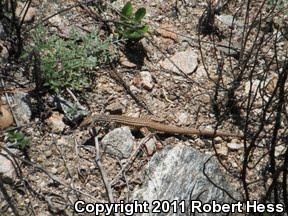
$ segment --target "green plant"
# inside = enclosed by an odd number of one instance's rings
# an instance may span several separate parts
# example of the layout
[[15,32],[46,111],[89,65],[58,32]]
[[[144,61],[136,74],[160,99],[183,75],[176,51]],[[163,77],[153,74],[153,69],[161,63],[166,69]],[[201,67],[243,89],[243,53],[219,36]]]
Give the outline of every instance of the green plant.
[[288,6],[287,5],[288,1],[286,0],[268,0],[268,5],[272,7],[272,6],[276,6],[276,8],[281,10],[286,9],[284,8]]
[[29,147],[29,139],[21,132],[16,131],[12,131],[8,133],[8,141],[12,143],[16,144],[16,146],[18,146],[20,150],[23,150]]
[[34,46],[28,46],[28,52],[34,50],[39,53],[41,58],[40,67],[43,74],[44,82],[44,86],[49,87],[52,91],[58,92],[64,88],[70,88],[74,90],[80,90],[89,85],[88,71],[105,63],[110,59],[109,46],[111,44],[109,39],[101,41],[98,36],[98,31],[95,30],[91,33],[84,36],[79,39],[79,34],[74,30],[70,32],[69,39],[65,40],[54,34],[49,36],[42,25],[35,30],[33,37]]
[[133,41],[137,41],[144,37],[144,33],[148,32],[148,26],[144,24],[141,24],[142,20],[146,14],[146,9],[144,8],[139,8],[134,14],[133,12],[133,8],[131,2],[127,2],[122,9],[121,14],[120,22],[117,23],[116,28],[120,36],[126,39]]

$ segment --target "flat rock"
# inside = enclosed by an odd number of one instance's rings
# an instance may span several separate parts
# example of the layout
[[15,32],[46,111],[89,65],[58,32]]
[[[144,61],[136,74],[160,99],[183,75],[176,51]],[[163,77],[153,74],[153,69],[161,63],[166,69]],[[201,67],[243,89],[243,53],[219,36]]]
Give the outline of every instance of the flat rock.
[[232,150],[236,151],[241,149],[245,146],[243,144],[239,143],[233,139],[230,143],[227,143],[227,147],[231,150]]
[[134,63],[130,61],[125,57],[121,57],[120,60],[120,64],[125,67],[130,68],[134,68],[138,66]]
[[156,141],[154,137],[150,138],[145,144],[145,148],[147,152],[148,157],[149,156],[153,155],[153,154],[156,150]]
[[275,147],[275,156],[278,157],[281,155],[284,155],[285,153],[286,147],[283,145],[279,145]]
[[64,115],[57,112],[55,112],[47,119],[47,123],[49,127],[50,127],[53,132],[57,133],[61,133],[64,129],[66,125],[65,124],[63,121],[63,119]]
[[105,110],[110,112],[112,114],[122,114],[124,109],[124,106],[118,101],[116,101],[108,105],[105,109]]
[[220,144],[218,145],[217,146],[217,153],[222,156],[226,156],[224,157],[228,156],[228,147],[226,145]]
[[144,89],[149,90],[149,91],[153,89],[154,85],[152,76],[150,72],[148,71],[144,71],[140,72],[141,79],[141,83]]
[[182,74],[181,71],[188,75],[194,72],[198,65],[198,59],[197,61],[198,56],[197,55],[194,51],[190,50],[186,50],[188,51],[179,52],[172,56],[173,57],[168,58],[163,61],[160,62],[161,67],[162,67],[167,70],[170,70],[176,73],[181,74]]
[[0,175],[2,175],[2,178],[5,183],[13,183],[16,176],[16,174],[12,163],[10,159],[9,160],[10,156],[3,150],[2,149],[0,156]]
[[14,99],[14,104],[16,104],[16,106],[14,108],[15,113],[17,117],[17,119],[20,125],[23,125],[29,123],[32,115],[32,113],[29,100],[29,96],[28,94],[23,92],[19,92],[19,93],[14,94],[13,101]]
[[229,27],[235,27],[233,26],[242,27],[245,25],[243,23],[239,21],[231,15],[221,15],[217,16],[216,14],[216,18],[221,22]]
[[157,33],[164,38],[168,38],[173,40],[177,42],[178,36],[175,31],[175,26],[173,24],[165,23],[164,24],[160,24],[162,25],[158,28],[156,30]]
[[178,123],[181,125],[188,125],[189,123],[189,116],[188,112],[181,112],[180,114],[179,112],[178,119]]
[[[206,175],[218,186],[224,188],[236,199],[240,198],[240,194],[225,180],[224,176],[220,170],[215,159],[211,159],[208,163],[207,161],[209,157],[190,147],[182,145],[178,145],[174,147],[166,146],[161,152],[157,152],[151,159],[143,173],[147,173],[143,184],[133,192],[131,200],[137,200],[142,203],[145,199],[149,204],[150,212],[151,212],[152,201],[157,200],[166,200],[171,202],[174,200],[185,200],[185,214],[177,210],[177,213],[173,213],[171,208],[168,213],[148,213],[150,216],[154,215],[156,216],[163,215],[176,216],[189,215],[190,204],[190,200],[196,200],[197,198],[204,203],[212,202],[213,199],[220,203],[230,203],[235,202],[222,190],[215,186],[207,179],[203,173],[204,166]],[[196,214],[195,215],[207,216],[214,215],[221,215],[223,214],[207,213]],[[139,215],[147,215],[145,214],[136,214]]]
[[104,151],[108,153],[118,157],[122,159],[123,158],[128,158],[130,155],[132,151],[135,146],[135,143],[133,135],[132,135],[129,127],[125,126],[126,127],[117,128],[108,133],[102,140],[102,143]]

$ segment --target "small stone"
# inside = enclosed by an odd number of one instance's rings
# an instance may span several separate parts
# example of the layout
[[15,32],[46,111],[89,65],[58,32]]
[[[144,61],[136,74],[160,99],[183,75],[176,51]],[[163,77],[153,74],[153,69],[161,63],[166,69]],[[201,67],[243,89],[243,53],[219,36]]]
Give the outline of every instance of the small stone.
[[[49,19],[49,21],[52,25],[53,26],[57,27],[57,31],[58,35],[62,37],[63,38],[69,38],[71,32],[70,32],[72,28],[68,25],[65,19],[63,19],[63,17],[59,15],[56,15]],[[81,37],[80,34],[79,36]]]
[[44,159],[43,155],[39,155],[36,159],[36,160],[38,163],[42,163],[44,160]]
[[159,28],[157,28],[156,32],[164,38],[173,39],[171,40],[177,41],[178,36],[175,32],[174,25],[166,23],[162,24]]
[[231,15],[221,15],[217,16],[216,14],[216,18],[221,22],[226,25],[230,27],[239,26],[237,27],[242,27],[245,25],[241,22],[236,20],[236,18]]
[[217,153],[222,156],[227,156],[228,154],[228,147],[226,145],[220,144],[222,145],[217,145]]
[[16,15],[20,18],[21,21],[23,18],[24,14],[25,16],[24,19],[23,21],[26,22],[33,22],[35,18],[37,12],[36,8],[32,7],[29,7],[27,12],[26,15],[25,15],[25,12],[27,8],[28,4],[27,5],[27,6],[22,3],[18,1],[17,4],[16,13],[15,11]]
[[237,163],[235,161],[231,161],[231,166],[234,168],[239,168]]
[[54,167],[51,168],[51,173],[55,175],[56,174],[58,173],[58,169]]
[[44,152],[45,157],[47,158],[51,157],[53,153],[52,152],[51,150],[48,150]]
[[61,133],[64,129],[66,125],[65,124],[62,119],[63,119],[64,115],[62,114],[58,114],[60,113],[56,112],[54,113],[47,119],[47,123],[48,125],[51,129],[53,131],[56,133]]
[[133,68],[137,67],[137,65],[130,61],[125,57],[121,57],[120,60],[120,64],[125,67],[129,68]]
[[199,148],[204,148],[205,147],[205,143],[202,139],[198,138],[194,141],[196,142],[196,146],[201,147]]
[[167,70],[170,70],[176,73],[181,74],[183,72],[188,75],[194,72],[196,69],[198,65],[198,58],[197,54],[193,51],[192,50],[188,50],[188,51],[179,52],[174,55],[170,58],[166,59],[165,60],[160,62],[161,67],[162,67]]
[[123,105],[118,101],[117,101],[115,102],[114,102],[108,105],[105,109],[105,110],[110,112],[112,114],[122,114],[124,109]]
[[10,159],[9,161],[10,155],[9,157],[6,151],[2,150],[0,156],[0,175],[2,175],[2,178],[4,182],[9,183],[13,183],[16,176],[15,173],[14,167],[12,163]]
[[130,128],[126,126],[126,127],[117,128],[110,132],[102,139],[102,143],[104,151],[120,158],[128,158],[130,155],[135,145],[134,138],[132,134],[131,133]]
[[231,141],[231,142],[227,144],[227,147],[231,150],[237,151],[238,150],[242,149],[244,147],[243,144],[236,143],[239,141],[234,139],[232,140]]
[[189,116],[188,112],[181,112],[178,117],[178,121],[180,125],[185,125],[189,124]]
[[144,89],[149,90],[149,91],[152,90],[154,85],[152,76],[150,72],[148,71],[144,71],[140,72],[141,79],[141,83]]
[[193,74],[197,80],[199,80],[207,77],[207,72],[205,70],[204,66],[200,65],[202,66],[199,66],[194,74]]
[[280,146],[276,146],[275,149],[275,157],[279,157],[281,155],[285,153],[285,149],[286,149],[284,145],[278,145]]
[[154,138],[155,137],[151,138],[145,143],[145,146],[147,153],[148,156],[154,155],[153,154],[156,150],[156,142]]
[[217,136],[217,138],[216,136],[214,140],[215,144],[219,144],[223,142],[223,139],[221,137]]
[[17,117],[17,119],[20,124],[20,125],[24,125],[30,122],[31,116],[32,116],[32,112],[30,106],[29,100],[29,96],[27,93],[21,92],[17,92],[19,93],[14,94],[13,101],[14,99],[14,104],[16,105],[14,108],[15,113]]

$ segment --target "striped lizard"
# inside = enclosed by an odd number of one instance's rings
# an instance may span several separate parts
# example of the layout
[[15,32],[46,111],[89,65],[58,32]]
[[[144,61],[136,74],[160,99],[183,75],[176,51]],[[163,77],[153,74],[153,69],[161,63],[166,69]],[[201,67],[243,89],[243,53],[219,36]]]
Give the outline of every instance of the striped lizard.
[[193,135],[200,135],[213,137],[217,136],[226,137],[234,137],[243,138],[243,135],[223,131],[205,130],[193,128],[184,127],[180,127],[172,125],[168,125],[161,123],[155,121],[147,118],[140,118],[118,115],[112,115],[96,114],[92,114],[94,115],[88,117],[80,124],[80,128],[95,124],[96,121],[100,121],[120,123],[121,124],[134,127],[139,128],[145,127],[153,131],[163,132],[166,133],[170,134]]

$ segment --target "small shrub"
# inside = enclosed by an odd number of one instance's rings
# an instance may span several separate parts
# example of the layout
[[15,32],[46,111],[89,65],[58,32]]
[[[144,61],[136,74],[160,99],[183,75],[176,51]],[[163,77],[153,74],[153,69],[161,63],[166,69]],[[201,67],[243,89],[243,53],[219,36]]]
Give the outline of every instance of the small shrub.
[[76,31],[72,31],[69,37],[69,39],[65,40],[56,35],[48,35],[43,26],[39,26],[35,31],[33,38],[34,46],[29,47],[27,54],[33,49],[40,54],[41,64],[41,71],[44,76],[44,85],[56,92],[67,87],[76,90],[80,90],[89,85],[88,71],[105,63],[109,60],[110,56],[109,51],[110,40],[102,41],[99,39],[97,30],[81,38],[79,42],[79,37]]
[[148,32],[148,26],[144,24],[145,25],[141,24],[142,20],[146,14],[146,9],[144,8],[139,8],[134,14],[133,12],[133,8],[131,2],[127,2],[122,9],[121,14],[120,22],[117,23],[116,27],[118,32],[120,36],[126,39],[133,41],[137,41],[144,37],[144,33]]
[[8,141],[15,144],[20,150],[24,150],[28,148],[29,146],[29,139],[21,132],[16,131],[12,131],[8,133]]

